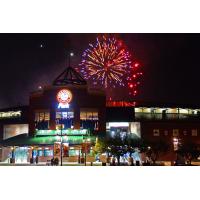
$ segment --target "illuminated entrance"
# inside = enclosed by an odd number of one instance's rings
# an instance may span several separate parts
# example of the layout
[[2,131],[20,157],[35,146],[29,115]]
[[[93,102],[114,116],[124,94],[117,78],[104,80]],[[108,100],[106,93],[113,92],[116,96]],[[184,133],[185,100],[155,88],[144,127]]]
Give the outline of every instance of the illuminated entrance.
[[28,163],[29,161],[28,162],[29,154],[28,147],[16,147],[14,153],[15,163]]
[[109,134],[111,137],[115,137],[117,135],[123,138],[124,137],[128,136],[131,137],[136,137],[140,138],[141,136],[141,132],[140,123],[138,122],[108,122],[110,123],[106,123],[106,129]]

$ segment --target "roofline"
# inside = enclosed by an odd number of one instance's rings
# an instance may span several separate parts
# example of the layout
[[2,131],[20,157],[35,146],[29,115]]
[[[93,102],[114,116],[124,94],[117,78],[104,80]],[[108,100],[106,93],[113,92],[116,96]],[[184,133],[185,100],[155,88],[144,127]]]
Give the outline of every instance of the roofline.
[[[190,104],[173,103],[169,102],[143,102],[139,101],[141,102],[135,101],[107,101],[106,103],[107,107],[149,107],[166,108],[185,108],[200,109],[200,105]],[[126,105],[127,103],[127,106],[109,106],[109,104],[111,105],[112,103],[118,105],[116,104]]]
[[4,108],[0,108],[0,112],[9,111],[16,111],[20,109],[28,109],[29,107],[29,105],[22,105],[20,106],[8,107]]

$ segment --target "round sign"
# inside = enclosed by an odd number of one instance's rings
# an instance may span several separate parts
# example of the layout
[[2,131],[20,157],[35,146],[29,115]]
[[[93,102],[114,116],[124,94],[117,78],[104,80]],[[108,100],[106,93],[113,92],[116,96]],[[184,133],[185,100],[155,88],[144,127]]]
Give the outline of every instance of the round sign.
[[70,103],[72,99],[72,95],[71,91],[70,91],[66,89],[61,89],[57,94],[57,100],[59,103],[66,104]]

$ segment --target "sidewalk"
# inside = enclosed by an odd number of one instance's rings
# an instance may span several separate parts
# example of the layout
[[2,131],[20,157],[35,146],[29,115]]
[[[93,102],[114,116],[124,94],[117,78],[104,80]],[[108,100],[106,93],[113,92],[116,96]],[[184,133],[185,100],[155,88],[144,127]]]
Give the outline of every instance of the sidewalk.
[[[39,162],[38,164],[22,163],[17,163],[11,164],[13,163],[0,162],[0,166],[50,166],[52,165],[47,165],[47,163],[45,162]],[[84,162],[83,164],[82,164],[75,162],[63,162],[63,166],[85,166]],[[93,162],[92,165],[91,164],[90,162],[87,162],[87,166],[97,166],[102,166],[102,163],[100,162]],[[57,166],[60,166],[60,162],[59,165]]]

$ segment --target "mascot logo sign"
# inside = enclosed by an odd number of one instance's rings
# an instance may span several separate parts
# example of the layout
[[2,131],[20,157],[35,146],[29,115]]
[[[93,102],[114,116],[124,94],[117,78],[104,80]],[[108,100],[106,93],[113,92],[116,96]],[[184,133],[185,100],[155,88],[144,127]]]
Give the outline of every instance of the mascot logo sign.
[[70,91],[66,89],[61,89],[57,94],[57,100],[59,104],[58,103],[58,108],[69,108],[69,104],[72,100],[72,95],[71,91]]

